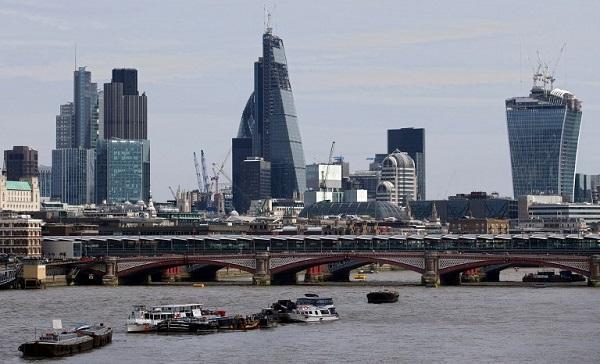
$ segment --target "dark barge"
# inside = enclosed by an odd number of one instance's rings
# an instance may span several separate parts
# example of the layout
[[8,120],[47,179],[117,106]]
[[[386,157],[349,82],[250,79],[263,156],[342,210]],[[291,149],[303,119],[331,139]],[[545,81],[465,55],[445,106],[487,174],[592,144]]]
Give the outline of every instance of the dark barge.
[[396,291],[382,290],[384,291],[376,291],[368,293],[367,296],[368,303],[378,304],[383,303],[392,303],[397,302],[400,294]]
[[101,325],[97,326],[84,326],[72,331],[62,331],[60,332],[52,331],[42,334],[38,340],[27,342],[19,346],[18,350],[22,352],[25,357],[58,357],[76,354],[104,346],[112,341],[112,328]]

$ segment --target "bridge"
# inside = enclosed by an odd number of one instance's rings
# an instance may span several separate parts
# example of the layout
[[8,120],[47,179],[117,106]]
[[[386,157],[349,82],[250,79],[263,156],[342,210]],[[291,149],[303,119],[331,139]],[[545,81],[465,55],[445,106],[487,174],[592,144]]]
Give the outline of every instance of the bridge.
[[50,269],[68,266],[72,271],[90,274],[107,284],[143,282],[151,273],[179,266],[193,266],[215,273],[219,268],[228,267],[237,268],[252,275],[254,284],[261,285],[284,283],[294,283],[296,273],[312,267],[335,263],[348,269],[372,263],[389,264],[422,274],[422,284],[433,286],[459,283],[461,272],[481,267],[515,266],[553,267],[574,272],[587,277],[590,285],[600,286],[600,237],[561,238],[537,235],[512,237],[495,236],[463,237],[459,239],[397,236],[190,236],[160,237],[109,237],[69,238],[72,242],[81,244],[82,255],[89,260],[50,264]]

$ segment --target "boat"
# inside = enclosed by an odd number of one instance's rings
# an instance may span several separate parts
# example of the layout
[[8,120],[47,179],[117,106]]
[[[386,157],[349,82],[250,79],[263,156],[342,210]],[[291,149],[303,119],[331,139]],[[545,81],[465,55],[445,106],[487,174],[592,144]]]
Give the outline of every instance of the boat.
[[353,276],[353,279],[360,281],[364,281],[368,278],[366,274],[360,273],[358,273]]
[[192,286],[196,288],[203,288],[206,286],[202,283],[194,283]]
[[390,303],[397,302],[399,297],[399,293],[397,291],[383,290],[381,291],[374,291],[367,294],[368,303],[378,304],[383,303]]
[[197,303],[192,304],[179,304],[154,306],[149,309],[142,305],[135,305],[127,321],[127,333],[151,332],[156,330],[156,325],[163,321],[170,319],[179,319],[189,317],[200,318],[206,316],[221,316],[226,313],[222,311],[214,312],[202,309],[202,305]]
[[45,331],[37,340],[24,343],[19,346],[18,350],[22,352],[25,357],[58,357],[76,354],[104,346],[112,341],[112,329],[103,325],[84,325],[74,330],[66,330],[62,328],[61,320],[53,320],[53,329]]
[[288,313],[289,320],[292,322],[303,322],[308,323],[317,322],[332,321],[339,320],[339,316],[337,313],[333,313],[327,308],[310,305],[302,304],[304,305],[299,305],[294,309]]
[[328,297],[320,297],[315,294],[308,293],[303,297],[299,298],[294,302],[287,300],[280,300],[273,304],[272,307],[276,313],[274,317],[277,322],[308,322],[331,321],[340,319],[332,298]]
[[561,283],[582,282],[586,280],[586,278],[579,274],[573,273],[570,271],[560,271],[558,275],[553,270],[549,271],[539,271],[536,273],[530,273],[524,276],[522,280],[524,282],[530,282],[553,283]]
[[156,325],[156,331],[161,332],[175,332],[204,333],[215,332],[219,327],[218,323],[216,319],[189,317],[182,318],[176,319],[171,318],[160,322]]

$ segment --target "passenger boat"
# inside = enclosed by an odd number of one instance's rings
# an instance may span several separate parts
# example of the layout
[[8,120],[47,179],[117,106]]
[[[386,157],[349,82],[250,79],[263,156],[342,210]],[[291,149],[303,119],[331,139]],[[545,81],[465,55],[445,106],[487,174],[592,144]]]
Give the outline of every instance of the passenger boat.
[[339,320],[338,314],[332,313],[329,309],[312,305],[299,305],[288,314],[290,322],[305,322],[310,323],[315,322],[332,321]]
[[378,304],[383,303],[390,303],[397,302],[400,294],[396,291],[383,290],[381,291],[374,291],[367,294],[368,303]]
[[[193,304],[181,304],[154,306],[149,309],[142,305],[135,305],[127,321],[127,332],[130,333],[155,331],[158,324],[163,321],[170,319],[180,319],[186,317],[200,318],[206,315],[211,316],[216,314],[211,311],[203,310],[201,304],[195,303]],[[224,312],[218,312],[220,314],[224,315]]]
[[339,319],[339,316],[337,312],[332,298],[328,297],[320,297],[315,294],[305,294],[305,297],[298,298],[295,303],[288,300],[280,300],[272,306],[276,313],[275,319],[280,322],[307,322],[330,321]]
[[558,275],[552,270],[550,271],[538,271],[536,274],[530,273],[524,276],[522,280],[524,282],[557,283],[561,283],[580,282],[585,281],[585,277],[579,274],[573,273],[570,271],[560,271]]
[[87,325],[82,326],[74,330],[67,330],[63,329],[60,320],[54,320],[54,328],[43,333],[38,340],[27,342],[19,346],[18,350],[28,357],[58,357],[76,354],[106,345],[112,341],[112,329],[101,324],[93,326]]

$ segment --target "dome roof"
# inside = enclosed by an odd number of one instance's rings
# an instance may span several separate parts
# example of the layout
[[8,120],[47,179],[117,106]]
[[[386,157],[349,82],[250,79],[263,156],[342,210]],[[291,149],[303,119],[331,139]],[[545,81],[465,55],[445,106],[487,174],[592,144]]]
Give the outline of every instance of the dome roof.
[[399,220],[404,220],[405,215],[402,208],[388,202],[377,201],[359,202],[336,202],[322,201],[311,205],[303,209],[300,214],[300,217],[311,218],[316,218],[324,216],[337,215],[346,215],[369,216],[377,220],[383,220],[387,218],[393,217]]
[[413,159],[405,152],[400,152],[398,149],[385,158],[382,163],[384,167],[388,166],[392,166],[398,168],[415,168],[415,164]]

